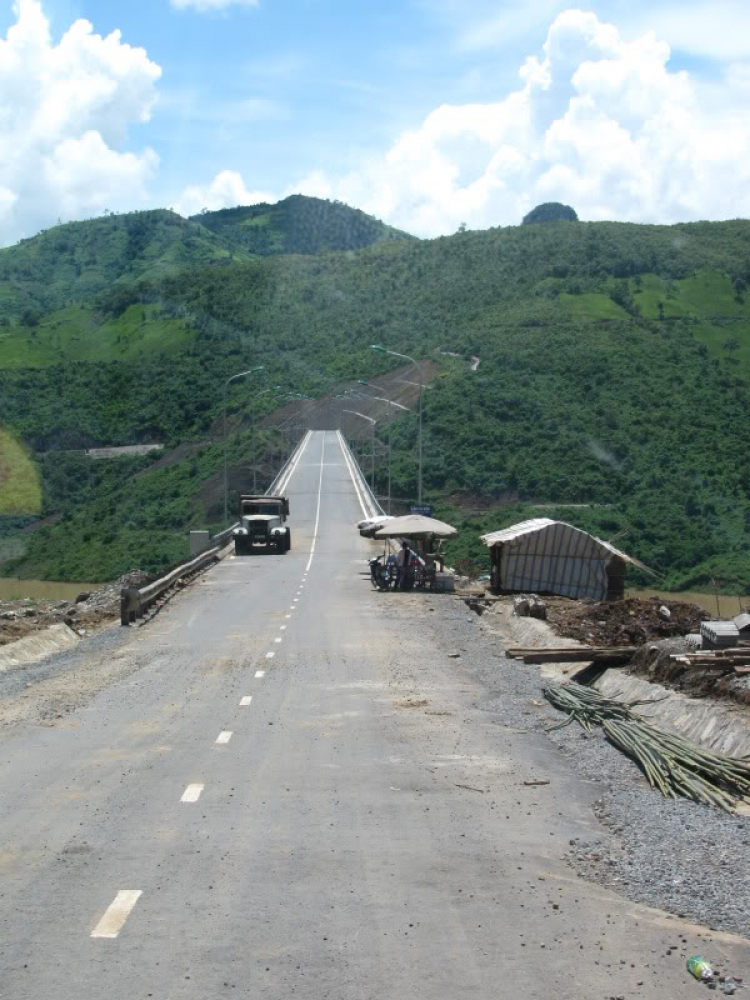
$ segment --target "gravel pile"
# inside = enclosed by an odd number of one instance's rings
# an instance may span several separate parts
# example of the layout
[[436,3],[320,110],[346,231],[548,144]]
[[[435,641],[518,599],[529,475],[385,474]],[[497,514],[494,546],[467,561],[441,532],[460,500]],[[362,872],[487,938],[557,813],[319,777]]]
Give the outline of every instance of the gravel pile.
[[[570,761],[570,767],[602,789],[594,810],[603,827],[602,838],[572,842],[569,851],[569,862],[579,875],[615,890],[634,901],[660,908],[701,924],[750,937],[750,818],[730,815],[683,800],[668,800],[649,788],[637,767],[596,732],[589,737],[576,725],[542,737],[551,740]],[[506,659],[501,650],[508,642],[493,638],[477,617],[466,611],[461,601],[440,601],[439,612],[418,623],[439,636],[446,649],[464,648],[463,660],[475,673],[488,691],[481,704],[498,723],[543,732],[563,718],[542,700],[539,669]]]
[[118,580],[104,585],[89,593],[82,593],[73,601],[18,600],[0,602],[0,646],[24,637],[33,632],[45,629],[52,625],[63,622],[83,636],[99,624],[119,614],[120,590],[127,586],[140,586],[149,581],[149,577],[140,571],[134,571],[125,575]]

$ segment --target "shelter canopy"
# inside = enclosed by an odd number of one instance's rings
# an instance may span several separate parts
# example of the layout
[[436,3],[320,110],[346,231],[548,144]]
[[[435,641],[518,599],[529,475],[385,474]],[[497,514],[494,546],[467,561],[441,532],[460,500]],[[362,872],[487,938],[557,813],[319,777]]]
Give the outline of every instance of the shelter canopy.
[[432,536],[439,537],[450,537],[457,534],[457,529],[450,525],[437,519],[419,515],[406,515],[401,517],[396,517],[389,521],[377,530],[375,534],[375,538],[391,538],[400,537],[416,539]]

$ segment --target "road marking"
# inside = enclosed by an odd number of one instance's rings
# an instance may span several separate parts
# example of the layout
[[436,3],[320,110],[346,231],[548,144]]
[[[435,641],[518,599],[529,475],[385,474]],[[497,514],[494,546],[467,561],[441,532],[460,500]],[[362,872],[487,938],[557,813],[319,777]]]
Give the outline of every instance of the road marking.
[[233,734],[232,731],[222,731],[217,738],[215,742],[217,744],[227,744],[230,740]]
[[120,890],[94,929],[91,933],[91,938],[100,938],[113,939],[117,937],[138,900],[142,894],[142,890]]
[[313,560],[318,534],[320,515],[322,488],[324,465],[325,443],[325,435],[323,435],[322,442],[319,481],[317,500],[317,506],[315,523],[309,558],[305,569],[305,573],[309,571]]
[[274,652],[270,651],[265,654],[266,655],[266,659],[270,659],[274,658],[275,654]]
[[351,478],[364,519],[372,516],[367,510],[358,484],[355,476],[353,467],[344,447],[343,438],[340,431],[337,432],[339,443],[343,457]]
[[285,617],[287,619],[291,619],[291,614],[286,614]]
[[299,453],[285,476],[278,484],[276,488],[276,493],[282,496],[291,479],[312,436],[312,432],[310,429],[306,434],[305,438],[301,446]]
[[200,783],[192,783],[188,785],[183,794],[180,801],[184,803],[194,803],[198,801],[202,792],[204,789],[204,784]]
[[250,705],[252,701],[252,696],[243,696],[239,702],[240,707],[246,707]]
[[280,630],[283,631],[287,629],[287,627],[286,625],[282,625],[281,627],[280,625]]
[[260,679],[264,677],[265,675],[265,671],[263,670],[260,670],[256,671],[255,676],[256,679]]
[[282,642],[282,638],[281,637],[277,637],[273,640],[276,644],[280,644]]

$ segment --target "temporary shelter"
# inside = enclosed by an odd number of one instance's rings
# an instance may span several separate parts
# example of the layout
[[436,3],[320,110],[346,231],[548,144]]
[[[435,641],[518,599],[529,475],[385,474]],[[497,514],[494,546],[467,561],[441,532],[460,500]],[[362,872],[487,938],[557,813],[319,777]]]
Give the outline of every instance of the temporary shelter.
[[569,524],[545,518],[539,518],[518,523],[508,528],[482,536],[482,540],[491,550],[491,580],[493,590],[503,592],[517,591],[556,594],[579,599],[614,600],[623,598],[626,565],[633,564],[645,567],[607,542]]
[[415,514],[392,518],[375,532],[375,538],[402,538],[419,539],[431,537],[444,538],[457,534],[457,529],[450,525],[437,519]]

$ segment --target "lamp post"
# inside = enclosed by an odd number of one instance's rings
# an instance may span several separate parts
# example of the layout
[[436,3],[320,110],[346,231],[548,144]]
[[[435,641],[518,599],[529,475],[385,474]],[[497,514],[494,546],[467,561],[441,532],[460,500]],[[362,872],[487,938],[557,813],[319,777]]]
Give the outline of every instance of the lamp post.
[[374,494],[375,488],[374,478],[375,470],[375,426],[377,421],[373,418],[354,410],[344,409],[343,412],[351,414],[369,422],[371,425],[371,488]]
[[[387,469],[388,498],[387,503],[387,514],[391,515],[391,455],[392,433],[391,425],[392,419],[392,414],[391,410],[394,405],[403,410],[408,410],[409,408],[392,401],[390,387],[388,386],[385,391],[387,392],[388,416]],[[383,387],[370,383],[365,380],[359,379],[358,383],[363,386],[382,391]],[[373,396],[372,399],[382,400],[382,397]]]
[[422,502],[423,447],[423,388],[421,372],[421,368],[418,364],[415,359],[405,354],[388,349],[381,345],[371,345],[372,350],[388,354],[393,356],[402,358],[412,363],[417,369],[419,377],[419,432],[418,455],[418,504]]
[[234,381],[248,375],[263,371],[265,366],[257,366],[248,370],[232,375],[224,382],[223,391],[223,415],[224,461],[224,525],[227,526],[228,520],[228,476],[227,453],[227,392],[229,384]]
[[[253,471],[253,494],[257,494],[257,462],[256,439],[256,421],[254,409],[251,412],[251,439],[252,449]],[[280,390],[281,386],[278,385],[261,390],[257,395],[273,392]]]

